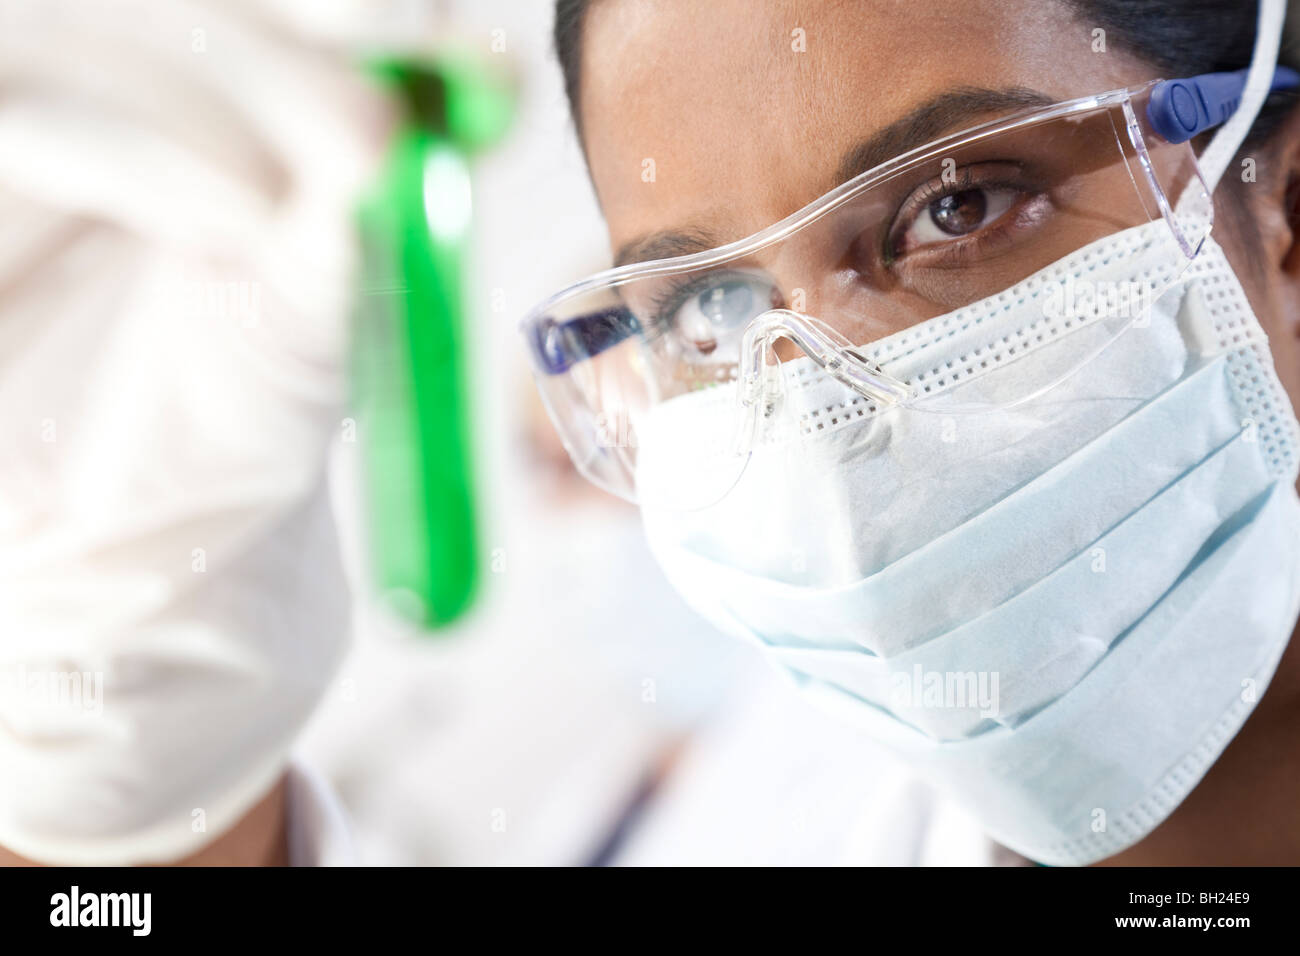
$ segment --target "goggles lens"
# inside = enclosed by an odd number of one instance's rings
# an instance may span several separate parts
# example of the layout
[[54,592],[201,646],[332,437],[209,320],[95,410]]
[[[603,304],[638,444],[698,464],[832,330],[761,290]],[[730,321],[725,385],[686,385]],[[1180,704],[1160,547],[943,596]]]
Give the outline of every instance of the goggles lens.
[[[937,142],[861,175],[767,230],[717,250],[612,270],[562,292],[525,319],[537,380],[567,447],[585,476],[620,496],[654,506],[693,509],[716,503],[738,481],[753,446],[781,411],[781,363],[804,355],[870,400],[871,408],[923,405],[929,389],[905,363],[868,362],[869,346],[991,298],[1076,252],[1119,233],[1163,219],[1170,227],[1142,232],[1166,266],[1138,275],[1129,290],[1091,290],[1084,320],[1107,323],[1118,337],[1179,277],[1208,230],[1208,204],[1190,145],[1167,143],[1148,130],[1144,90],[1112,93],[1021,114]],[[1044,387],[1041,379],[1008,375],[995,397],[998,404],[1013,403]],[[671,447],[672,476],[644,474],[658,467],[641,449]],[[1201,195],[1193,215],[1175,216],[1170,206],[1188,190]],[[716,425],[701,430],[698,417],[705,408]],[[648,501],[640,490],[652,486],[660,500]]]

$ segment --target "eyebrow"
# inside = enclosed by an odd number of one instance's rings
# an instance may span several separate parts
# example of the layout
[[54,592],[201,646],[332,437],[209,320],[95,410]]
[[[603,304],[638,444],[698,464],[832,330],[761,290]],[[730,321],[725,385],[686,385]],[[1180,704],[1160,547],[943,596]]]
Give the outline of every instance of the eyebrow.
[[[832,188],[896,157],[924,145],[955,129],[959,124],[968,125],[977,117],[1048,105],[1057,100],[1037,90],[1016,87],[999,90],[975,87],[963,87],[944,92],[917,107],[898,120],[857,144],[846,153],[837,171]],[[660,231],[631,241],[620,247],[615,258],[615,265],[669,258],[706,250],[723,244],[719,237],[703,229]]]
[[664,231],[634,240],[620,247],[615,259],[615,265],[619,266],[635,262],[642,262],[684,255],[712,248],[723,244],[715,235],[705,230],[694,229],[679,231]]
[[973,87],[965,87],[945,92],[925,103],[857,145],[847,153],[837,172],[836,186],[894,158],[926,144],[978,117],[1052,104],[1054,99],[1039,91],[1020,87],[998,90]]

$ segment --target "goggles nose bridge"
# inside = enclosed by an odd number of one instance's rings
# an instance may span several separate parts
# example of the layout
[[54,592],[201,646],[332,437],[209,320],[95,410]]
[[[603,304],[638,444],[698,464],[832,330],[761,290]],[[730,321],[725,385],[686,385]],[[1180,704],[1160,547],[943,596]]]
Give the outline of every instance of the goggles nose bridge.
[[740,350],[739,391],[742,408],[751,412],[761,412],[764,417],[772,414],[784,391],[779,361],[768,362],[767,356],[776,340],[783,338],[792,342],[832,377],[880,406],[892,406],[908,400],[913,394],[912,387],[891,376],[865,357],[843,336],[822,320],[786,309],[771,309],[756,317],[745,330]]

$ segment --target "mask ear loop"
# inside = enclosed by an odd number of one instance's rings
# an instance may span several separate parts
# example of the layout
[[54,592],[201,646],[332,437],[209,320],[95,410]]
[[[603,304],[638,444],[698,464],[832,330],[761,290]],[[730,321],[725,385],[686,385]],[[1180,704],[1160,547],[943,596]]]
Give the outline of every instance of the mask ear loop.
[[[1208,193],[1212,194],[1247,136],[1269,93],[1276,67],[1286,10],[1284,0],[1259,0],[1256,40],[1239,107],[1214,136],[1199,158],[1198,162]],[[1180,196],[1176,208],[1179,215],[1196,215],[1196,204],[1202,199],[1198,183],[1192,181]]]

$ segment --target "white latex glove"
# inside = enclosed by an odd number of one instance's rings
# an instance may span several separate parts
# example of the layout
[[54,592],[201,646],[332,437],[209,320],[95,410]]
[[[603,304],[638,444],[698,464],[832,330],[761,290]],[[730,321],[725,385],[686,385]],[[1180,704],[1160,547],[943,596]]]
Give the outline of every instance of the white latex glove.
[[312,51],[283,26],[262,21],[261,5],[236,2],[0,0],[0,846],[45,863],[118,864],[179,859],[219,834],[262,797],[283,770],[292,741],[329,681],[346,642],[347,597],[323,484],[324,449],[339,423],[350,285],[352,204],[367,175],[383,111],[348,58]]

